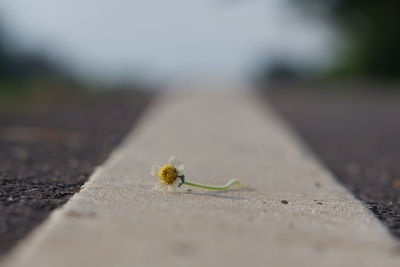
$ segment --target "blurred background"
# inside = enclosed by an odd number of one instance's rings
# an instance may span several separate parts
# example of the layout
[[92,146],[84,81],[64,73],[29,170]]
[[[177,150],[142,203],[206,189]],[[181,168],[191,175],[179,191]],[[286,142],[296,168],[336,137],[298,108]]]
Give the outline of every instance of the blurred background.
[[0,3],[2,58],[2,77],[20,80],[29,76],[50,76],[60,78],[73,78],[83,82],[107,85],[134,83],[157,85],[165,89],[165,85],[191,80],[214,80],[236,82],[246,82],[259,76],[290,70],[302,75],[318,72],[322,68],[328,67],[339,48],[338,41],[341,38],[332,19],[306,6],[278,0],[268,1],[213,0],[197,1],[172,0],[167,2],[155,0],[114,1],[104,0],[65,0],[59,1],[43,0],[39,1],[5,0]]
[[258,92],[267,93],[265,103],[269,102],[282,114],[328,168],[387,225],[394,235],[400,237],[400,122],[400,89],[399,85],[400,65],[400,2],[387,0],[375,1],[369,0],[153,0],[1,0],[0,5],[0,257],[48,215],[50,211],[66,202],[89,177],[95,166],[101,164],[129,130],[152,100],[155,92],[172,88],[188,89],[188,84],[218,85],[226,90],[259,88]]
[[181,0],[163,1],[153,0],[143,1],[75,0],[50,1],[6,0],[0,2],[0,90],[14,90],[18,87],[28,88],[27,82],[31,84],[38,80],[58,81],[64,84],[68,81],[81,82],[97,86],[136,84],[168,87],[164,85],[190,80],[214,80],[246,83],[257,81],[300,79],[305,80],[359,80],[363,79],[396,80],[400,70],[398,59],[400,38],[398,32],[399,21],[396,10],[399,4],[392,1],[331,0],[327,1],[303,0],[298,1],[222,0],[187,1]]

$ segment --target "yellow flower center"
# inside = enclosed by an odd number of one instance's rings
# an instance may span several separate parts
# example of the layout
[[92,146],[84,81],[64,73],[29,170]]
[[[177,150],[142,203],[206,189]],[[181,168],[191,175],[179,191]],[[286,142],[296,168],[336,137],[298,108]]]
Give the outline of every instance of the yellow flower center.
[[171,184],[177,179],[178,175],[176,168],[171,165],[163,165],[165,166],[161,167],[158,173],[158,176],[159,178],[163,183],[168,185]]

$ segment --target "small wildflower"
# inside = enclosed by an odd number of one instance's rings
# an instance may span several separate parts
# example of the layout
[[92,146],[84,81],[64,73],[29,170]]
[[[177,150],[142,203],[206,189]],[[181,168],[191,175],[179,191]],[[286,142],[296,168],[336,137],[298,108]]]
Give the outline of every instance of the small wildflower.
[[176,160],[175,156],[171,156],[169,160],[168,164],[161,166],[156,165],[151,168],[151,175],[159,179],[159,181],[154,185],[154,190],[159,191],[167,191],[174,192],[180,187],[184,184],[190,186],[211,190],[226,190],[233,186],[240,186],[240,183],[236,180],[231,180],[226,184],[222,186],[214,186],[202,184],[191,182],[185,180],[184,169],[184,164],[181,162]]
[[183,163],[177,161],[175,157],[171,156],[169,160],[168,164],[161,166],[154,165],[151,170],[151,175],[158,178],[160,180],[156,184],[154,188],[157,191],[165,191],[167,190],[171,192],[174,191],[184,183],[185,179],[184,172],[183,174],[184,167]]

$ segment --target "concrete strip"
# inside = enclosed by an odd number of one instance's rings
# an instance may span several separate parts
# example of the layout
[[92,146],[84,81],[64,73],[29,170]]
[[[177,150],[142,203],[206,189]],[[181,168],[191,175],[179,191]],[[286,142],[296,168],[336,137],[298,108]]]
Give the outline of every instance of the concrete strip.
[[[102,167],[98,168],[82,191],[74,196],[63,208],[53,213],[51,217],[14,251],[5,263],[6,267],[104,266],[294,266],[400,266],[400,255],[397,243],[365,207],[334,181],[332,177],[313,157],[279,119],[253,96],[236,93],[209,94],[205,95],[168,95],[160,97],[136,129]],[[209,192],[200,190],[186,191],[182,193],[158,193],[151,190],[156,181],[148,175],[151,164],[164,163],[172,153],[186,162],[187,177],[200,183],[221,184],[232,178],[237,178],[250,188],[225,192]]]

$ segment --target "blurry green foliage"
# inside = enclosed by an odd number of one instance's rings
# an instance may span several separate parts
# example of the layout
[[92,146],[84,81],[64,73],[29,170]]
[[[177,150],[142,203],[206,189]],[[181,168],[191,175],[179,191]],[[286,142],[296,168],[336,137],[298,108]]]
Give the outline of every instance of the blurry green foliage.
[[338,56],[338,62],[330,74],[335,78],[352,78],[385,79],[400,79],[400,1],[396,0],[327,0],[323,1],[313,0],[291,0],[295,5],[301,5],[304,10],[320,12],[332,21],[344,37],[346,42],[343,55]]

